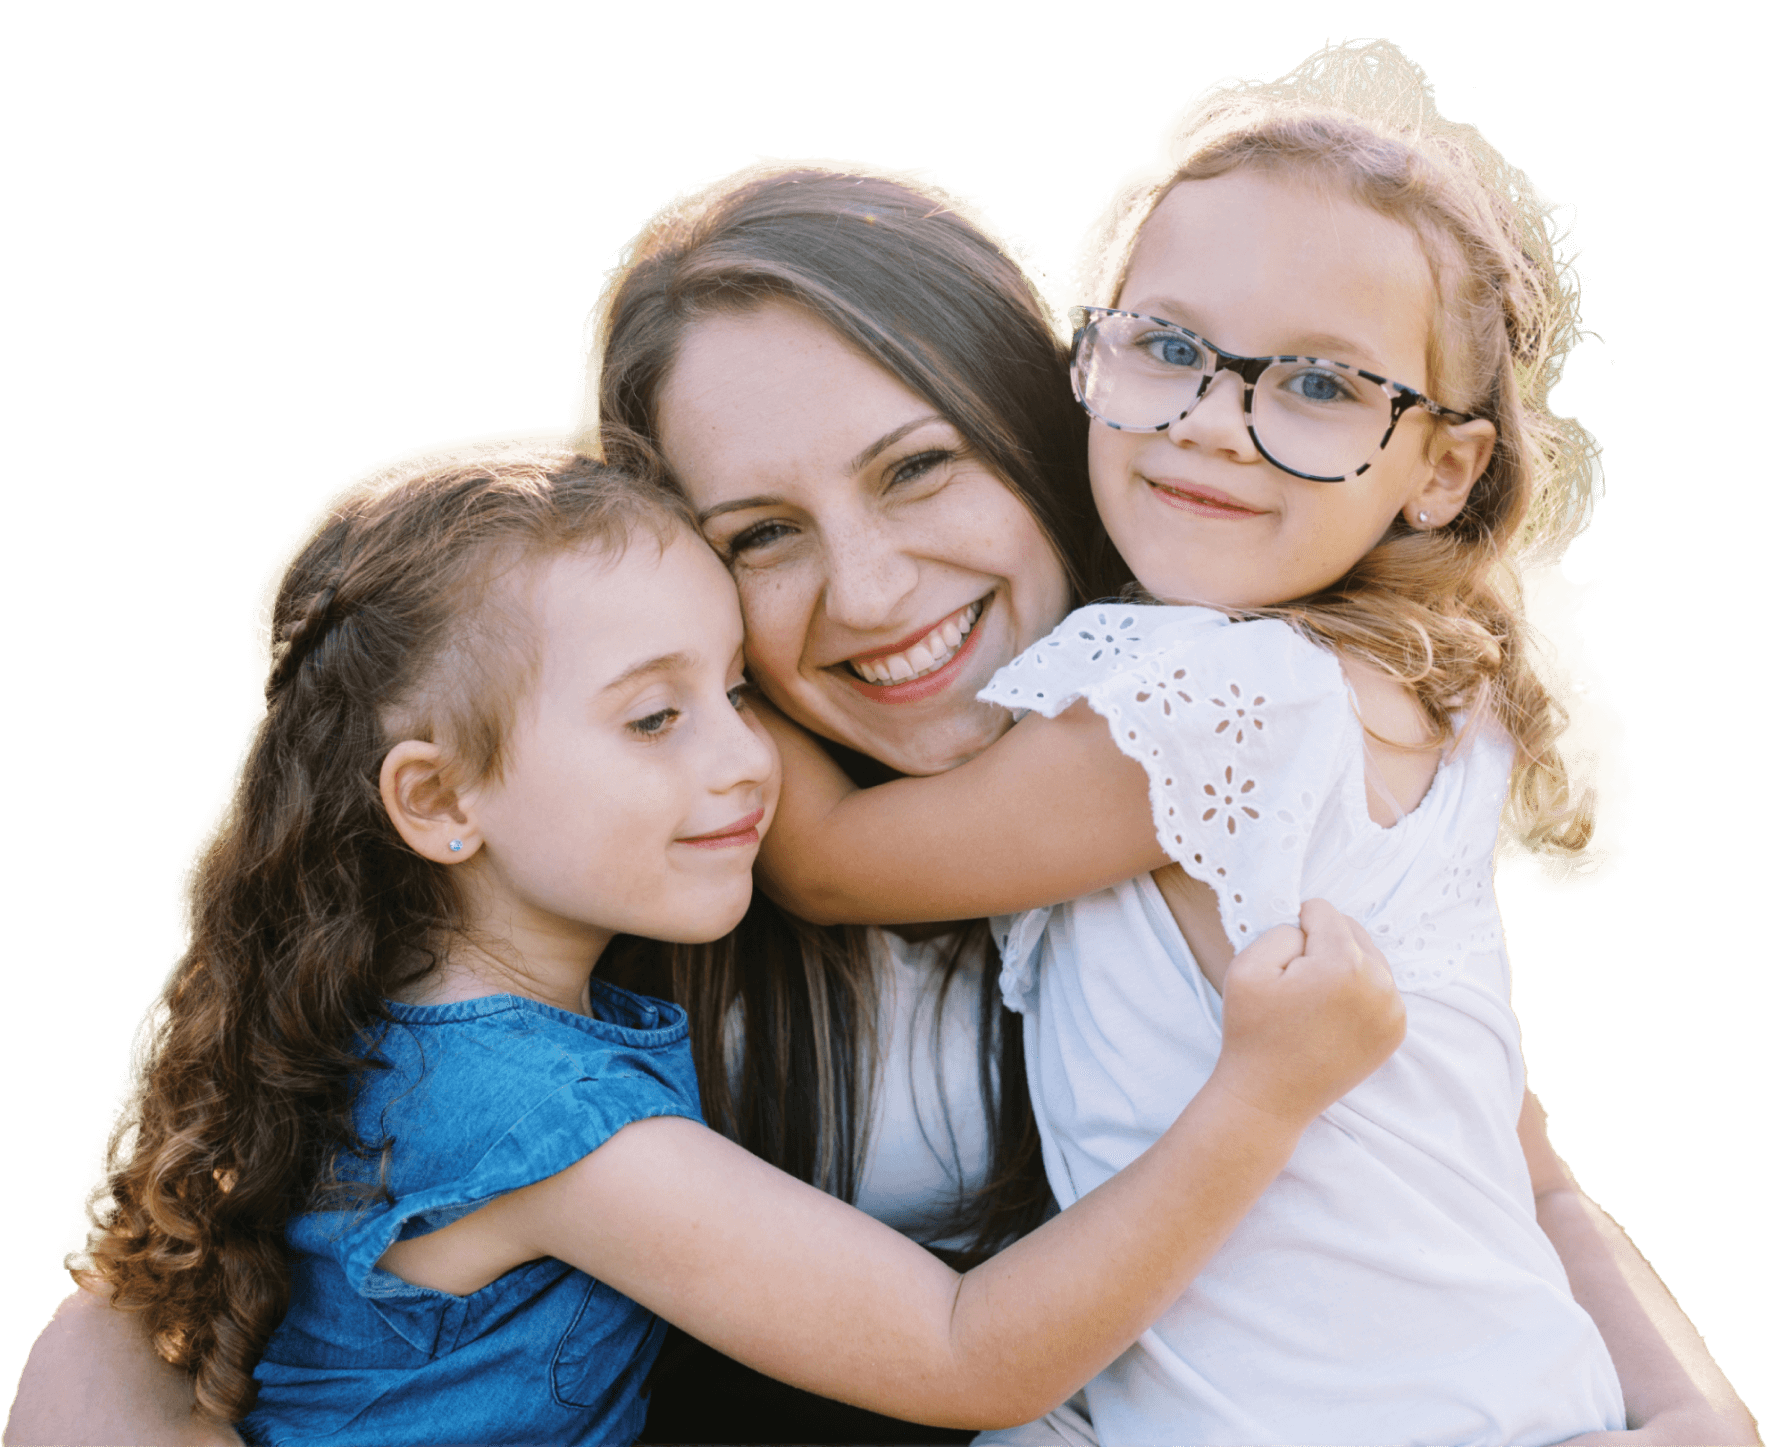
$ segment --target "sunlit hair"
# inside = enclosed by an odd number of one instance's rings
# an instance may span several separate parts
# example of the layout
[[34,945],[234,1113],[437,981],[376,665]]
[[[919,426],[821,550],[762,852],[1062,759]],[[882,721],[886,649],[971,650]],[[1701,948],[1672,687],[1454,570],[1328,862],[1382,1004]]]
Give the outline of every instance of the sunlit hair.
[[[940,193],[873,175],[800,168],[742,173],[664,210],[635,240],[600,302],[587,420],[611,461],[658,463],[660,397],[685,336],[697,322],[783,300],[803,309],[941,413],[1028,510],[1063,563],[1080,599],[1116,591],[1127,576],[1096,519],[1086,480],[1086,419],[1068,393],[1066,354],[1045,304],[1010,257]],[[865,928],[815,927],[790,918],[759,894],[735,936],[712,947],[674,947],[669,968],[631,976],[687,1005],[708,1119],[765,1159],[852,1201],[864,1155],[873,1031],[878,1012],[877,941]],[[1048,1199],[1023,1075],[1018,1020],[1002,1017],[991,975],[985,982],[979,1066],[992,1146],[990,1180],[964,1183],[952,1230],[996,1247],[1039,1222]],[[999,968],[980,926],[945,938],[941,1001],[967,953],[980,950]],[[737,1022],[743,1067],[733,1070],[729,1020]]]
[[1576,422],[1553,414],[1547,399],[1578,332],[1577,290],[1546,208],[1528,181],[1473,128],[1440,117],[1425,75],[1390,43],[1368,42],[1327,48],[1275,83],[1228,85],[1207,96],[1179,129],[1175,170],[1125,195],[1102,233],[1098,266],[1102,295],[1116,304],[1142,223],[1175,186],[1251,168],[1326,185],[1415,231],[1430,269],[1434,294],[1423,388],[1446,405],[1494,422],[1498,439],[1492,460],[1453,522],[1417,531],[1398,518],[1375,548],[1333,587],[1278,609],[1327,645],[1375,664],[1413,688],[1444,744],[1458,712],[1496,716],[1518,745],[1508,815],[1517,837],[1529,848],[1571,854],[1588,844],[1594,822],[1590,794],[1574,789],[1556,742],[1566,725],[1565,711],[1532,667],[1516,566],[1522,560],[1553,557],[1586,523],[1597,486],[1596,444]]
[[694,526],[675,496],[573,453],[535,451],[432,463],[385,479],[337,503],[289,567],[275,599],[266,712],[245,761],[231,807],[191,879],[191,939],[150,1022],[137,1093],[112,1139],[86,1258],[69,1261],[77,1279],[141,1314],[161,1355],[193,1373],[198,1406],[225,1421],[241,1418],[254,1401],[253,1369],[290,1296],[283,1231],[291,1215],[325,1202],[342,1151],[374,1159],[384,1143],[359,1139],[351,1127],[350,1096],[385,1016],[384,998],[433,968],[465,918],[449,871],[417,855],[397,834],[379,796],[380,765],[393,743],[409,737],[443,744],[456,787],[499,773],[503,741],[539,653],[533,626],[495,585],[512,570],[572,549],[616,555],[637,534],[663,541]]

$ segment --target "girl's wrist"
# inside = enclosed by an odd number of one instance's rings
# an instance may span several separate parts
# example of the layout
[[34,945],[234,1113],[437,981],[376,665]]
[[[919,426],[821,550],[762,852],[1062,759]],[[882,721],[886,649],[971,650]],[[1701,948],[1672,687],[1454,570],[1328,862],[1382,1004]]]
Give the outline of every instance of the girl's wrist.
[[1309,1123],[1317,1117],[1318,1111],[1282,1107],[1262,1097],[1269,1093],[1249,1089],[1234,1077],[1240,1073],[1219,1063],[1186,1110],[1201,1128],[1219,1130],[1228,1139],[1254,1150],[1281,1151],[1286,1161]]

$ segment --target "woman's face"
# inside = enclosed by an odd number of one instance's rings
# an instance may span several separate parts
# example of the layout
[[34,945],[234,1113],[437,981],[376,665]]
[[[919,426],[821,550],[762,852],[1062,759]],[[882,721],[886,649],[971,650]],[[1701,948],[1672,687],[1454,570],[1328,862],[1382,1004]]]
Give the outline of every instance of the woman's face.
[[743,602],[751,674],[773,701],[798,723],[908,774],[939,773],[983,749],[1008,726],[1007,713],[974,697],[992,673],[1057,623],[1070,602],[1062,564],[1026,507],[934,407],[798,306],[773,302],[745,313],[712,317],[691,328],[659,398],[661,448],[700,515],[706,536],[732,569]]

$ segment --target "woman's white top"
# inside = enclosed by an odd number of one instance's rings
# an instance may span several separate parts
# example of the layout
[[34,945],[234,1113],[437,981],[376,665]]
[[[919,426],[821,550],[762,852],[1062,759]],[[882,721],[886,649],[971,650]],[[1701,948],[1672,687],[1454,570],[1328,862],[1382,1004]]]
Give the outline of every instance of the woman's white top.
[[988,1134],[979,1069],[979,1039],[983,962],[975,953],[961,959],[941,1004],[941,939],[911,942],[888,930],[870,931],[879,967],[878,1065],[873,1081],[869,1130],[854,1205],[921,1243],[960,1249],[969,1243],[943,1234],[961,1188],[974,1194],[987,1178]]
[[[1526,1084],[1492,879],[1492,856],[1513,753],[1503,734],[1465,729],[1420,806],[1388,829],[1368,817],[1364,736],[1338,660],[1279,620],[1235,622],[1208,608],[1091,605],[996,674],[981,698],[1052,717],[1082,697],[1106,719],[1117,745],[1146,768],[1157,831],[1167,855],[1216,889],[1223,926],[1237,950],[1272,925],[1297,922],[1301,901],[1320,896],[1363,923],[1384,951],[1408,1006],[1408,1035],[1395,1056],[1308,1127],[1291,1161],[1191,1287],[1135,1345],[1085,1389],[1101,1443],[1554,1443],[1583,1431],[1624,1426],[1620,1384],[1593,1322],[1573,1300],[1559,1259],[1538,1226],[1516,1128]],[[1031,1092],[1053,1193],[1064,1208],[1127,1165],[1169,1126],[1210,1074],[1220,1049],[1221,998],[1199,970],[1154,882],[1146,876],[1065,904],[993,921],[1007,1004],[1024,1012]]]
[[[859,1209],[924,1245],[964,1250],[970,1241],[950,1234],[951,1212],[962,1191],[973,1193],[986,1181],[989,1167],[988,1124],[978,1065],[984,961],[975,951],[961,957],[941,1000],[943,938],[912,942],[886,929],[868,931],[878,982],[875,1067],[868,1096],[869,1116],[854,1204]],[[726,1020],[726,1060],[734,1091],[740,1086],[744,1060],[743,1006],[740,1000]]]

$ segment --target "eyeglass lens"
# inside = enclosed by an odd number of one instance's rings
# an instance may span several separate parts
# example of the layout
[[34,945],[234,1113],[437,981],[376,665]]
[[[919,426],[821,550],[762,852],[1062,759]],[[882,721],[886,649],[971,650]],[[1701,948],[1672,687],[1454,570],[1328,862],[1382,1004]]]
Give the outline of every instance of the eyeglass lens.
[[[1350,475],[1377,453],[1394,414],[1390,397],[1382,387],[1339,365],[1318,359],[1269,363],[1254,387],[1252,427],[1265,451],[1277,462],[1298,472],[1328,478]],[[1132,430],[1155,430],[1184,416],[1196,402],[1203,380],[1216,365],[1217,357],[1186,332],[1139,316],[1115,315],[1096,318],[1083,332],[1075,358],[1084,404],[1099,418]],[[1211,383],[1211,389],[1233,388],[1238,403],[1242,385],[1240,377],[1223,372]]]

